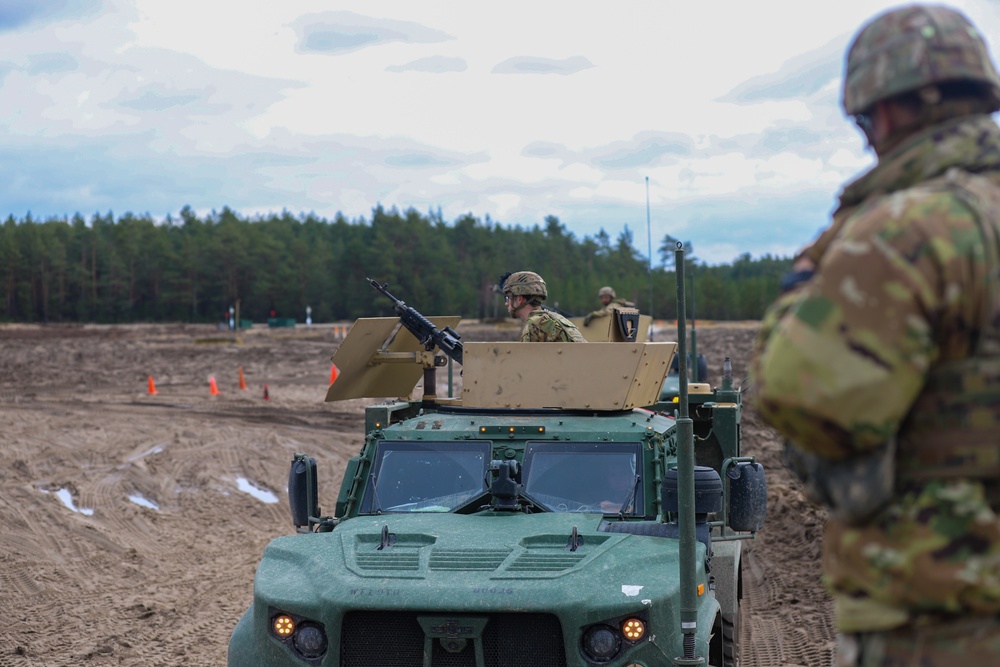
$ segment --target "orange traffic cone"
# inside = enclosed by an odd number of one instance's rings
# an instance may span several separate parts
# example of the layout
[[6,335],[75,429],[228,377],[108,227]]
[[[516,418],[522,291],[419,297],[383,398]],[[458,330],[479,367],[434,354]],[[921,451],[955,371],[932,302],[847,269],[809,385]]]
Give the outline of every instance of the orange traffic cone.
[[263,400],[269,400],[269,396],[268,385],[266,384],[264,385],[263,396]]
[[248,388],[246,383],[242,366],[238,367],[239,383],[239,387],[241,390],[245,390]]
[[332,385],[336,380],[339,376],[340,372],[338,367],[333,363],[331,370],[329,383]]
[[209,383],[210,395],[216,396],[220,394],[214,376],[209,376]]
[[148,395],[155,395],[158,393],[152,376],[148,376]]

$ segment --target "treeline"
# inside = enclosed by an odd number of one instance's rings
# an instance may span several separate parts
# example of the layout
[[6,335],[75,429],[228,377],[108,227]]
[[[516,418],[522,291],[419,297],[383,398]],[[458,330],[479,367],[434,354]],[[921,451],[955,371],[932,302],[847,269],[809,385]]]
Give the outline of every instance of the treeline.
[[[676,292],[672,236],[663,238],[658,265],[650,270],[646,258],[634,247],[632,233],[626,228],[614,241],[603,230],[594,237],[577,238],[554,216],[531,228],[509,227],[468,215],[447,223],[438,215],[377,207],[369,219],[348,220],[339,214],[333,221],[310,215],[274,214],[246,219],[227,208],[201,218],[186,206],[175,219],[158,222],[148,216],[96,214],[88,221],[78,214],[69,219],[7,219],[0,227],[0,321],[125,323],[174,321],[203,322],[223,321],[238,301],[241,318],[263,323],[271,315],[305,321],[307,306],[315,323],[391,314],[389,303],[364,281],[367,276],[388,284],[392,293],[428,315],[451,314],[483,319],[505,316],[502,299],[493,289],[499,276],[507,271],[536,270],[546,279],[550,294],[548,303],[570,314],[583,314],[598,307],[597,290],[606,284],[657,318],[674,319]],[[776,296],[781,275],[789,269],[791,259],[742,256],[730,265],[704,266],[687,253],[687,284],[693,287],[697,318],[722,320],[757,319]]]

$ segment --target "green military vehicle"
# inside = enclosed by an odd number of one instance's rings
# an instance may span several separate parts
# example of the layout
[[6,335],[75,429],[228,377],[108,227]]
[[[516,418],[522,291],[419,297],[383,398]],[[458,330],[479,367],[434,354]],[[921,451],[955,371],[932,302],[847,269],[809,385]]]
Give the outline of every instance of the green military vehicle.
[[[670,342],[514,343],[459,343],[456,317],[425,318],[397,300],[398,317],[359,319],[333,358],[341,372],[326,400],[410,396],[423,376],[423,396],[374,404],[366,408],[363,444],[347,466],[331,516],[321,514],[316,460],[298,453],[290,464],[289,497],[293,522],[300,534],[276,538],[266,549],[255,578],[253,603],[233,631],[229,646],[229,666],[428,667],[637,667],[738,664],[741,587],[741,538],[752,537],[764,521],[766,492],[762,466],[741,452],[741,397],[727,372],[719,389],[697,384],[690,395],[685,381],[670,411],[651,411],[678,345]],[[440,351],[462,364],[461,393],[455,399],[437,396],[435,371],[446,362]]]

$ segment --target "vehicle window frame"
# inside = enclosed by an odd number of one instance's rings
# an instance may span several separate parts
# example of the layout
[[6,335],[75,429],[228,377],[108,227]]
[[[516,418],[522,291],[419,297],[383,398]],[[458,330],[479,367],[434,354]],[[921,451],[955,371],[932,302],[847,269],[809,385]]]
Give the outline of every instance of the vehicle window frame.
[[[452,441],[438,441],[380,440],[376,445],[359,509],[359,515],[374,515],[380,513],[429,513],[450,511],[476,496],[488,491],[487,476],[492,457],[493,445],[491,441],[456,442]],[[431,454],[435,452],[447,453],[479,453],[482,459],[482,468],[480,476],[480,487],[449,509],[416,509],[409,510],[393,509],[404,506],[400,504],[389,505],[380,498],[380,507],[376,511],[373,492],[382,474],[383,466],[391,453],[415,453],[424,452]],[[432,498],[445,496],[427,496]]]
[[[631,510],[623,513],[629,517],[641,517],[645,515],[645,477],[643,467],[642,444],[637,442],[598,442],[582,440],[553,442],[533,440],[526,442],[522,465],[522,481],[524,493],[550,511],[561,512],[580,512],[586,509],[571,508],[572,503],[566,503],[566,508],[562,508],[561,503],[550,503],[548,494],[542,494],[533,485],[537,480],[532,479],[536,462],[536,456],[540,453],[580,454],[584,455],[601,454],[631,455],[635,473],[639,478],[634,487],[635,493],[631,503]],[[612,514],[619,514],[618,510],[612,511],[604,510],[592,503],[580,502],[579,506],[592,508],[595,513]],[[569,472],[566,479],[572,481],[573,472]],[[592,476],[596,470],[585,470]],[[617,497],[608,499],[618,501]],[[620,501],[625,502],[624,496]]]

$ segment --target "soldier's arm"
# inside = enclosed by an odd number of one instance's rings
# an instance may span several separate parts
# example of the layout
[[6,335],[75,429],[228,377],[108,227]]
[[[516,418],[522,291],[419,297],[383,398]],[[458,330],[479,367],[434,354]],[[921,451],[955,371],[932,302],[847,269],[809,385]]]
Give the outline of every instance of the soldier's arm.
[[586,315],[583,322],[585,326],[589,324],[593,319],[607,316],[608,312],[606,308],[602,308],[591,312]]
[[897,431],[924,382],[926,371],[939,354],[934,329],[942,307],[941,268],[954,253],[947,230],[970,225],[971,216],[956,210],[954,199],[944,193],[900,196],[887,199],[850,222],[827,247],[814,277],[800,288],[781,297],[766,314],[756,346],[754,369],[757,406],[763,418],[802,448],[834,460],[873,449]]

